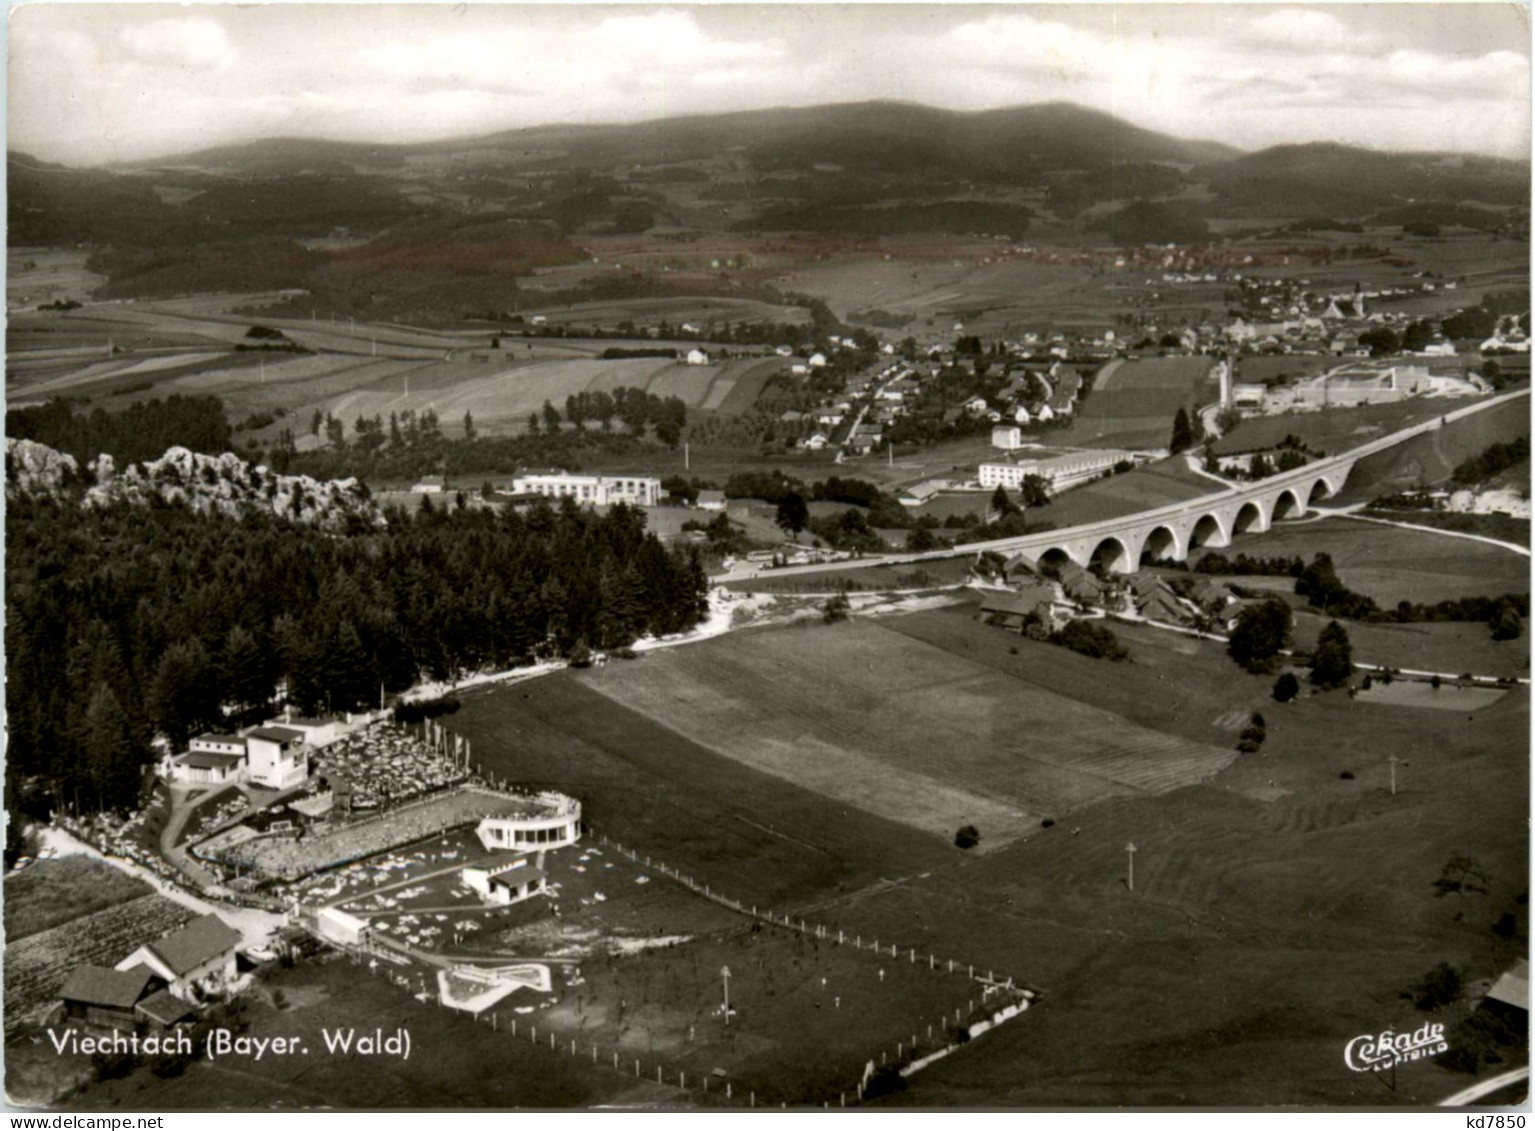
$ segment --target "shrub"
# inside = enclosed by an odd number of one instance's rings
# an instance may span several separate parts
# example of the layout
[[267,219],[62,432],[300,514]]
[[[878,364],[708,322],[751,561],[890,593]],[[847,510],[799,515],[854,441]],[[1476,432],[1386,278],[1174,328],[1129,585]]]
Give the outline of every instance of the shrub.
[[1129,652],[1118,640],[1114,633],[1107,628],[1084,620],[1073,620],[1049,637],[1050,642],[1070,649],[1086,656],[1119,661],[1128,657]]
[[435,718],[454,713],[460,709],[461,702],[449,695],[435,699],[416,702],[403,702],[396,705],[393,712],[394,721],[399,724],[412,724],[419,723],[429,718]]
[[1041,828],[1048,828],[1053,827],[1056,823],[1053,818],[1044,818],[1041,822]]
[[1345,770],[1339,774],[1340,780],[1355,780],[1354,772]]
[[1248,754],[1257,752],[1260,747],[1259,743],[1247,738],[1243,738],[1238,743],[1236,747],[1239,753]]
[[1510,941],[1515,937],[1517,930],[1517,921],[1512,912],[1504,912],[1492,926],[1492,931],[1497,938],[1506,941]]
[[1249,726],[1242,731],[1239,737],[1243,740],[1250,741],[1260,745],[1266,740],[1266,729],[1261,726]]
[[1293,700],[1299,692],[1301,686],[1296,676],[1290,672],[1285,672],[1279,676],[1273,687],[1272,696],[1277,701],[1283,703]]
[[1462,983],[1460,972],[1442,961],[1400,996],[1409,1001],[1420,1011],[1432,1012],[1459,999]]
[[975,825],[966,825],[959,829],[955,836],[955,846],[966,850],[974,847],[980,842],[980,833]]

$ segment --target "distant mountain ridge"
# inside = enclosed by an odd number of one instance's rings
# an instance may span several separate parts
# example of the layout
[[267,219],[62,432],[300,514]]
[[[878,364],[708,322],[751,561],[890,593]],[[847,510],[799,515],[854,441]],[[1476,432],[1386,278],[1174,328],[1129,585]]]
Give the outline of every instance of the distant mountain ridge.
[[318,163],[367,161],[392,166],[412,155],[504,150],[557,150],[576,160],[670,162],[702,159],[730,150],[745,150],[770,158],[828,160],[875,156],[874,151],[890,146],[904,147],[905,161],[920,155],[939,155],[962,164],[1009,166],[1021,152],[1050,162],[1161,161],[1190,164],[1214,162],[1240,155],[1240,150],[1214,142],[1185,140],[1139,127],[1113,115],[1066,102],[1051,102],[980,111],[952,111],[901,101],[870,101],[671,117],[624,124],[543,125],[422,143],[380,144],[297,138],[271,138],[113,166],[128,169],[225,163],[257,173],[302,160]]

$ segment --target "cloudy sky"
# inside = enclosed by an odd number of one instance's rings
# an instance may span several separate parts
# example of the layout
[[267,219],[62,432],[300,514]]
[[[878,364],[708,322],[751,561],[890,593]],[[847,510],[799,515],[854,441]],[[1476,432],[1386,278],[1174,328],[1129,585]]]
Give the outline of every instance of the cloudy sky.
[[74,165],[171,154],[206,145],[277,135],[381,141],[413,141],[555,122],[625,121],[687,113],[890,97],[963,110],[1063,99],[1116,113],[1142,126],[1254,148],[1285,141],[1334,140],[1377,147],[1467,151],[1524,157],[1530,148],[1530,32],[1524,3],[1450,3],[1299,5],[1234,4],[944,5],[722,4],[718,5],[268,4],[256,6],[38,3],[9,9],[8,147]]

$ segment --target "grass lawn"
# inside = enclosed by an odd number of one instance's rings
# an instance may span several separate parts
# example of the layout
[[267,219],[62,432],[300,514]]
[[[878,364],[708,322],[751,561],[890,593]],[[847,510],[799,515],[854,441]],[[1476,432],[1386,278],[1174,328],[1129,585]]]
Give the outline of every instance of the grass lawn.
[[[1500,547],[1428,532],[1332,518],[1318,520],[1281,523],[1267,533],[1239,535],[1223,553],[1230,557],[1242,552],[1252,556],[1301,556],[1307,563],[1318,551],[1330,554],[1341,581],[1350,588],[1373,597],[1383,607],[1402,601],[1430,602],[1476,595],[1497,596],[1505,593],[1529,591],[1529,559]],[[1263,580],[1237,578],[1237,583]]]
[[1152,464],[1068,490],[1057,496],[1045,507],[1031,509],[1030,514],[1038,522],[1048,521],[1061,528],[1117,517],[1219,492],[1222,488],[1220,484],[1189,470],[1182,456]]
[[[1511,441],[1530,432],[1530,401],[1526,398],[1516,398],[1490,409],[1470,415],[1361,460],[1356,466],[1334,502],[1341,504],[1366,501],[1385,494],[1447,484],[1457,464],[1479,454],[1494,443]],[[1464,405],[1466,401],[1439,402],[1436,413]],[[1321,443],[1327,451],[1341,451],[1345,445]],[[1406,409],[1414,404],[1407,401],[1402,405],[1382,408]],[[1241,443],[1243,424],[1232,436]],[[1371,439],[1375,434],[1358,436],[1359,441]],[[1365,410],[1341,410],[1348,413]]]
[[149,885],[103,862],[84,855],[71,855],[37,862],[22,871],[6,876],[3,890],[4,926],[7,942],[11,943],[95,912],[133,900],[153,892]]
[[[1349,636],[1356,662],[1414,670],[1501,677],[1529,677],[1530,657],[1528,640],[1494,641],[1486,624],[1470,622],[1452,623],[1397,624],[1341,621]],[[1294,638],[1296,648],[1308,651],[1315,647],[1316,637],[1330,619],[1310,612],[1297,611]]]

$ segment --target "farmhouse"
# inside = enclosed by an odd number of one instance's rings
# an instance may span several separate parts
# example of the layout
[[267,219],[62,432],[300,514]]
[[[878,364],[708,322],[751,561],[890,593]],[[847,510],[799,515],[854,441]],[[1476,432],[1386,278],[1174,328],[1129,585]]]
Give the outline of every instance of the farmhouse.
[[140,948],[116,965],[116,972],[130,972],[140,966],[162,981],[171,994],[184,1001],[191,1001],[193,994],[204,989],[219,989],[234,979],[236,971],[235,949],[241,940],[241,935],[215,914],[209,913],[154,942]]
[[446,486],[444,477],[440,475],[427,475],[411,487],[412,493],[419,494],[438,494],[443,492]]
[[693,366],[705,366],[709,364],[710,360],[708,353],[700,348],[693,348],[686,355],[686,364]]
[[698,509],[721,512],[726,510],[726,497],[723,490],[707,489],[699,491],[696,500],[696,505]]
[[583,475],[553,471],[545,473],[532,473],[516,477],[513,482],[513,492],[519,494],[529,493],[557,499],[570,498],[583,505],[609,505],[620,503],[651,508],[659,503],[661,492],[660,480],[652,477]]

